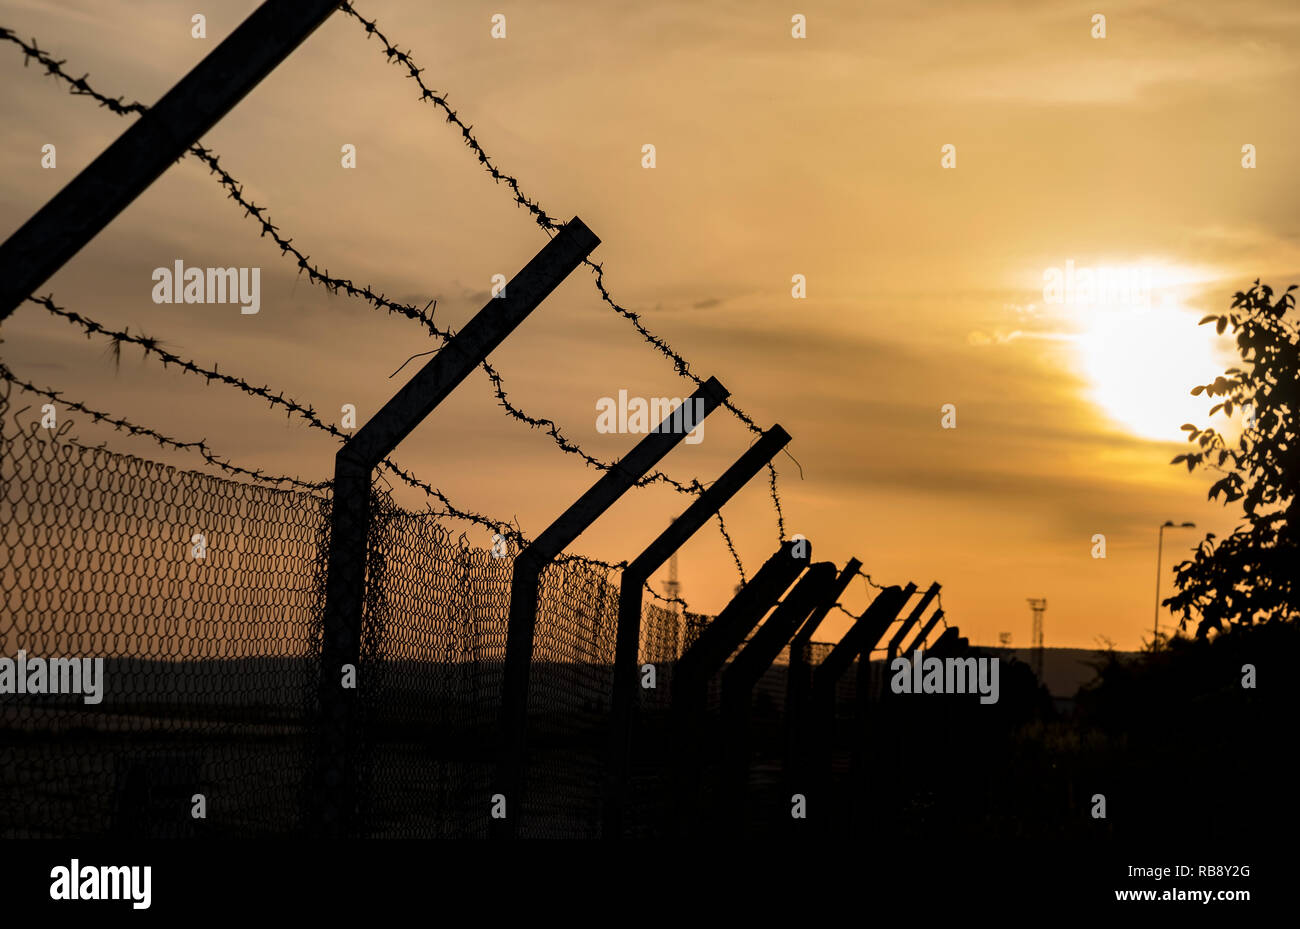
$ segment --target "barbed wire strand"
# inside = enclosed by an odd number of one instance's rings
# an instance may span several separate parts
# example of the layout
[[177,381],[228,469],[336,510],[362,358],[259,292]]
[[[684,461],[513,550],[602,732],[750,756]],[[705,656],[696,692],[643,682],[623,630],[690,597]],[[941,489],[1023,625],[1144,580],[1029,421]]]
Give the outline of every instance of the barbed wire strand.
[[[51,295],[40,298],[29,296],[28,300],[40,305],[52,313],[82,327],[88,339],[94,333],[109,339],[115,351],[121,352],[122,343],[134,344],[161,361],[162,366],[175,365],[184,372],[197,375],[209,382],[216,381],[285,409],[287,416],[297,416],[314,429],[321,430],[346,443],[349,437],[344,431],[320,418],[314,408],[279,393],[274,395],[268,386],[258,387],[232,374],[225,374],[214,368],[206,368],[161,347],[158,340],[124,330],[114,330],[57,305]],[[443,508],[439,513],[496,531],[522,548],[529,543],[523,533],[506,522],[457,507],[443,492],[404,469],[389,458],[379,464],[407,485],[436,498]],[[628,564],[623,561],[617,564],[584,556],[570,555],[557,557],[556,562],[576,561],[609,569],[619,569]],[[647,585],[646,589],[663,602],[672,602]],[[140,434],[153,434],[151,429]]]
[[[265,210],[243,197],[243,186],[220,165],[218,156],[196,143],[189,152],[203,161],[240,207],[262,225],[262,236],[270,236],[283,254],[292,254],[301,272],[333,293],[341,291],[422,323],[434,336],[447,343],[455,332],[440,330],[426,314],[412,305],[393,302],[368,286],[356,287],[350,279],[336,278],[317,268],[264,216]],[[375,20],[366,20],[345,0],[339,7],[379,39],[390,62],[404,65],[421,90],[421,98],[443,109],[449,122],[457,126],[470,149],[496,182],[505,181],[518,205],[527,209],[546,232],[553,235],[563,225],[522,192],[518,179],[499,170],[473,134],[447,102],[447,96],[427,88],[409,52],[401,52],[378,28]],[[188,371],[240,386],[250,393],[281,404],[346,441],[346,434],[320,421],[310,408],[270,395],[269,388],[256,388],[238,379],[200,369],[196,365],[157,348],[157,341],[110,330],[87,318],[56,307],[49,298],[28,297],[54,312],[113,339],[115,348],[123,341],[133,342]],[[0,373],[18,385],[137,435],[147,435],[175,448],[199,451],[205,460],[233,474],[317,490],[329,484],[310,484],[294,478],[266,476],[263,472],[222,463],[202,442],[181,443],[145,427],[135,425],[19,381],[0,362]],[[0,38],[19,45],[27,62],[35,58],[49,74],[68,82],[72,94],[88,96],[118,115],[143,114],[149,109],[144,104],[108,97],[90,87],[87,74],[74,79],[61,68],[67,60],[57,60],[40,49],[34,39],[28,46],[10,30],[0,26]],[[639,315],[615,301],[604,283],[604,266],[587,259],[582,262],[594,272],[594,282],[603,302],[632,323],[642,338],[672,362],[677,373],[701,387],[705,381],[692,372],[688,361],[642,324]],[[592,457],[565,437],[553,420],[528,415],[508,401],[501,376],[485,359],[481,366],[490,378],[499,403],[510,416],[547,432],[561,449],[582,458],[586,464],[608,471],[613,465]],[[446,509],[437,513],[496,528],[505,524],[454,508],[445,495],[386,460],[383,464],[404,481],[439,499]],[[699,494],[704,490],[697,479],[687,486],[656,470],[639,481],[638,486],[664,481],[680,493]],[[768,462],[769,484],[781,541],[785,540],[784,518],[774,465]],[[719,528],[744,584],[745,570],[719,511]],[[754,433],[763,432],[756,422],[728,398],[723,405]],[[564,556],[562,560],[581,560],[609,568],[621,566],[579,556]],[[884,588],[859,569],[865,582],[878,590]],[[665,598],[648,588],[660,600],[686,605],[680,598]],[[524,536],[514,528],[510,532],[520,544]],[[947,629],[946,612],[939,617]],[[838,603],[834,606],[852,616]]]
[[[229,459],[213,453],[205,440],[181,441],[149,427],[142,426],[93,408],[79,401],[68,399],[63,392],[40,387],[17,376],[0,360],[0,380],[77,412],[90,416],[94,423],[106,423],[118,430],[132,435],[151,439],[164,448],[185,452],[197,452],[205,461],[232,476],[250,479],[275,486],[286,485],[310,492],[319,492],[332,487],[332,482],[307,482],[295,477],[271,475],[260,469],[250,469],[235,465]],[[444,502],[445,510],[426,509],[428,514],[442,518],[449,517],[474,522],[499,531],[511,524],[498,522],[457,509],[438,491],[428,487],[429,492]],[[575,562],[608,570],[623,570],[628,562],[611,563],[579,555],[561,555],[553,560],[559,564]],[[667,597],[658,593],[646,582],[644,587],[654,598],[668,604],[677,604],[687,609],[688,603],[680,597]],[[512,528],[509,533],[502,532],[503,537],[511,538],[522,548],[528,544],[528,539],[521,531]]]
[[[943,606],[941,590],[936,592],[936,611],[939,615],[939,620],[945,630],[949,628],[946,611]],[[865,572],[859,568],[855,574],[862,578],[869,588],[878,591],[882,591],[886,588],[875,581],[869,573]],[[860,618],[859,614],[855,614],[848,610],[841,602],[837,601],[832,606],[855,621]],[[900,615],[891,621],[891,625],[903,621],[904,617]],[[875,648],[872,652],[886,650],[881,648]],[[935,614],[931,612],[931,619]]]
[[[366,286],[357,286],[350,279],[335,277],[320,269],[271,223],[265,207],[259,207],[243,195],[244,186],[220,164],[219,157],[211,150],[195,144],[188,151],[204,163],[233,200],[260,224],[262,235],[271,238],[283,254],[292,256],[300,271],[332,293],[342,292],[367,301],[376,307],[420,322],[430,333],[445,344],[455,335],[454,331],[439,329],[428,313],[412,305],[394,301]],[[138,102],[123,102],[122,97],[110,98],[90,87],[85,77],[75,80],[62,69],[63,62],[54,59],[37,47],[34,40],[30,46],[8,30],[0,28],[0,39],[7,39],[20,47],[28,58],[38,60],[49,73],[67,82],[74,94],[90,96],[119,115],[142,114],[149,108]],[[609,470],[612,465],[587,454],[575,443],[565,437],[552,419],[531,416],[512,404],[505,392],[501,375],[485,360],[481,366],[491,379],[498,401],[510,415],[532,427],[546,430],[562,450],[580,456],[587,464],[602,470]],[[691,487],[656,471],[642,479],[641,484],[665,482],[681,493],[696,493]]]
[[[389,300],[384,294],[375,292],[369,285],[358,287],[350,279],[334,277],[314,264],[271,222],[266,210],[244,197],[243,186],[220,163],[217,154],[196,143],[188,151],[204,163],[233,200],[261,226],[261,235],[272,239],[283,255],[292,255],[301,273],[306,273],[310,282],[321,285],[330,293],[344,292],[349,296],[363,299],[377,308],[418,321],[434,336],[446,344],[455,335],[454,331],[439,329],[427,313],[412,305]],[[118,115],[144,114],[149,108],[138,101],[126,102],[123,97],[112,98],[91,88],[86,75],[74,79],[61,67],[67,61],[55,59],[39,48],[34,38],[29,45],[7,28],[0,27],[0,39],[15,43],[24,52],[24,63],[35,60],[45,67],[47,73],[67,83],[74,95],[88,96]],[[513,404],[505,391],[502,376],[484,358],[479,365],[489,377],[498,403],[511,417],[548,434],[562,451],[580,458],[588,465],[607,472],[614,466],[589,454],[562,433],[558,424],[548,418],[532,416]],[[635,486],[641,487],[662,482],[682,494],[699,495],[703,490],[697,478],[687,485],[655,469],[640,479]],[[743,566],[720,512],[718,519],[725,546],[737,566],[742,583],[747,582]]]
[[117,430],[137,436],[150,438],[164,448],[196,452],[210,464],[231,475],[273,485],[285,484],[303,490],[316,492],[329,488],[330,482],[306,482],[294,477],[271,475],[259,469],[249,469],[238,466],[212,452],[205,440],[184,442],[168,436],[148,427],[139,426],[124,419],[92,408],[78,401],[70,400],[63,396],[63,392],[37,386],[20,378],[12,372],[4,362],[0,360],[0,379],[30,393],[89,416],[96,423],[107,423]]
[[[424,69],[416,67],[410,51],[401,52],[378,27],[376,20],[365,20],[347,0],[340,3],[340,10],[358,21],[368,35],[378,39],[389,62],[407,68],[407,77],[414,80],[420,91],[419,101],[430,103],[443,111],[447,121],[459,129],[466,144],[495,182],[506,184],[517,204],[527,210],[542,229],[552,236],[563,225],[541,206],[539,201],[524,194],[517,178],[499,169],[473,134],[471,126],[466,124],[450,106],[445,93],[439,93],[426,85],[421,75]],[[603,302],[631,323],[644,340],[672,362],[677,373],[700,387],[705,381],[690,370],[690,363],[666,342],[643,325],[639,314],[626,308],[614,300],[604,282],[604,267],[588,258],[582,263],[593,271],[595,285]],[[777,471],[769,461],[770,487],[777,518],[780,542],[786,539],[783,511],[777,486]],[[752,432],[761,433],[763,429],[729,398],[722,404]]]
[[[173,365],[188,373],[203,377],[208,382],[217,381],[285,409],[288,416],[296,414],[314,428],[325,431],[342,441],[348,441],[349,435],[333,425],[323,421],[312,407],[284,397],[283,392],[274,395],[268,386],[258,387],[241,378],[219,371],[216,367],[206,368],[162,348],[158,340],[144,335],[132,335],[128,329],[115,330],[83,315],[56,305],[51,296],[27,297],[29,301],[81,328],[89,339],[92,334],[108,338],[115,353],[119,353],[122,343],[138,345],[146,355],[152,355],[160,360],[164,368]],[[382,464],[409,485],[437,498],[447,509],[450,515],[494,528],[501,522],[456,509],[441,491],[401,469],[387,459]],[[747,583],[744,567],[719,511],[716,515],[722,537],[740,575],[741,583]]]

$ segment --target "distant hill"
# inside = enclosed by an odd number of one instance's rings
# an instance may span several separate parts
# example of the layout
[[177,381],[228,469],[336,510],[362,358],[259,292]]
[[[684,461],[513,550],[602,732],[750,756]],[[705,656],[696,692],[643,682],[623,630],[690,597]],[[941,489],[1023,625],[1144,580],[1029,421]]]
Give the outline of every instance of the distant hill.
[[[1072,700],[1081,686],[1095,679],[1096,673],[1089,663],[1095,663],[1099,657],[1099,649],[1061,648],[1045,647],[1043,659],[1043,677],[1050,694],[1060,702]],[[1005,650],[994,647],[981,646],[981,650],[986,654],[1001,654],[1032,666],[1032,650],[1025,648],[1016,648]],[[1126,660],[1136,656],[1137,652],[1115,652],[1121,659]],[[873,663],[883,665],[877,658]]]
[[[1073,698],[1080,686],[1094,679],[1096,671],[1088,665],[1099,658],[1099,649],[1057,648],[1045,647],[1043,657],[1043,677],[1051,696],[1059,698]],[[1032,665],[1032,651],[1028,649],[1011,649],[1009,653],[1018,660]],[[1136,656],[1136,652],[1116,652],[1122,660]]]

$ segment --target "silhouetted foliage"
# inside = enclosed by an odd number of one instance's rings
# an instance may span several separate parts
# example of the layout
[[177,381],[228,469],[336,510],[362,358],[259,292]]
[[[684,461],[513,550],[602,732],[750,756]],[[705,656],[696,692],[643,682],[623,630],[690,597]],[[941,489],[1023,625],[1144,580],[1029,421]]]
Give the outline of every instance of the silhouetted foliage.
[[1097,678],[1077,692],[1074,724],[1086,743],[1088,732],[1101,736],[1102,742],[1069,763],[1086,772],[1092,764],[1108,779],[1112,802],[1126,810],[1119,825],[1126,838],[1157,835],[1168,841],[1216,841],[1249,849],[1273,836],[1290,834],[1300,816],[1300,804],[1294,791],[1276,788],[1294,764],[1293,731],[1300,700],[1290,676],[1300,649],[1300,624],[1276,622],[1233,625],[1211,640],[1182,635],[1171,638],[1165,646],[1127,657],[1108,650],[1099,656]]
[[1220,541],[1211,533],[1199,544],[1192,559],[1176,566],[1177,593],[1163,603],[1182,614],[1180,629],[1195,619],[1197,638],[1228,627],[1295,617],[1293,593],[1300,555],[1296,532],[1297,484],[1300,479],[1297,412],[1300,387],[1300,333],[1293,315],[1295,283],[1274,303],[1272,289],[1256,280],[1249,291],[1236,293],[1229,314],[1206,316],[1200,323],[1214,322],[1220,335],[1230,326],[1245,367],[1228,369],[1211,383],[1195,387],[1190,393],[1223,398],[1209,413],[1242,411],[1244,428],[1236,445],[1231,447],[1215,429],[1182,425],[1200,450],[1173,458],[1172,464],[1185,463],[1189,472],[1203,466],[1224,474],[1209,490],[1209,499],[1222,497],[1225,505],[1241,501],[1246,522]]

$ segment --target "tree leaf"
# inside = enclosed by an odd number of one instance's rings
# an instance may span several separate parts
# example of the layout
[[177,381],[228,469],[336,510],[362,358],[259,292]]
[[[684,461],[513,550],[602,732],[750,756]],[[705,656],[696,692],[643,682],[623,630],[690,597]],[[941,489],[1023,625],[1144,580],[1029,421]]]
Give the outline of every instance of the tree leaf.
[[1300,476],[1300,457],[1295,453],[1300,441],[1300,341],[1296,334],[1294,283],[1273,303],[1274,290],[1257,279],[1248,291],[1235,294],[1228,314],[1204,316],[1197,325],[1213,321],[1220,337],[1232,326],[1234,347],[1245,366],[1229,368],[1211,383],[1192,387],[1189,394],[1223,399],[1211,408],[1210,415],[1235,415],[1249,407],[1255,411],[1256,422],[1229,445],[1227,438],[1212,427],[1201,429],[1189,423],[1179,427],[1200,450],[1172,458],[1171,465],[1185,465],[1190,474],[1199,466],[1213,466],[1220,472],[1206,496],[1226,506],[1237,508],[1245,521],[1220,541],[1211,532],[1195,547],[1193,560],[1176,566],[1176,593],[1164,603],[1181,616],[1179,629],[1193,625],[1198,636],[1294,614],[1290,576],[1300,558],[1300,537],[1287,531],[1287,520]]

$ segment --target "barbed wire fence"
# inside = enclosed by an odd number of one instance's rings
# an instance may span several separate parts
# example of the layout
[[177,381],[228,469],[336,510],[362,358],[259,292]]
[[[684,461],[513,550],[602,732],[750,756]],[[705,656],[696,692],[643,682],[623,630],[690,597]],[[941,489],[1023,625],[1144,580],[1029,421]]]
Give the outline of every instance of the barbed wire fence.
[[[0,518],[0,593],[6,604],[0,636],[10,654],[18,642],[49,655],[91,651],[114,663],[112,711],[58,703],[6,711],[0,739],[39,754],[34,770],[62,772],[54,778],[24,776],[18,755],[0,763],[0,804],[5,834],[245,834],[292,831],[300,826],[308,800],[282,774],[306,765],[315,706],[331,485],[238,465],[200,441],[177,439],[23,379],[0,362]],[[501,678],[511,562],[454,537],[444,518],[489,528],[523,549],[529,541],[517,524],[458,507],[440,490],[386,458],[380,468],[426,496],[425,512],[404,511],[376,484],[366,569],[365,744],[359,748],[366,788],[365,832],[375,835],[478,835],[487,831],[481,809]],[[615,576],[626,564],[564,554],[543,575],[534,679],[546,717],[540,729],[542,786],[533,791],[533,835],[593,835],[600,815],[590,790],[601,774],[601,749],[592,739],[607,706],[617,604]],[[457,334],[436,324],[431,312],[320,268],[253,202],[216,153],[196,142],[189,147],[233,202],[312,284],[417,323],[444,347]],[[168,351],[157,338],[119,329],[58,305],[50,294],[26,300],[109,345],[115,356],[128,344],[162,365],[240,391],[341,442],[351,437],[301,401]],[[225,477],[185,470],[81,444],[69,434],[73,420],[50,429],[18,420],[10,401],[13,389],[172,451],[195,453]],[[440,109],[484,169],[552,237],[563,226],[495,163],[443,95],[426,85],[412,57],[345,1],[340,6],[419,87],[419,100]],[[670,667],[709,621],[647,584],[641,631],[641,659]],[[101,93],[33,41],[0,27],[0,37],[68,88],[120,116],[144,116],[148,106]],[[510,399],[501,374],[484,359],[481,366],[505,415],[549,436],[555,446],[603,472],[616,466],[584,451],[554,420],[527,413]],[[609,292],[603,264],[584,258],[599,298],[696,388],[705,385],[688,361]],[[214,818],[175,815],[185,793],[239,806]],[[705,486],[652,470],[636,486],[664,483],[683,496],[699,496]],[[787,533],[776,469],[769,460],[767,482],[780,542]],[[743,587],[746,571],[720,510],[713,515]],[[96,733],[91,741],[54,749],[54,736],[70,727]],[[763,434],[756,421],[729,397],[722,404],[750,433]],[[94,802],[68,799],[91,784],[107,785]],[[31,790],[41,799],[20,817],[13,813]],[[130,752],[120,744],[124,733],[146,734]],[[167,661],[194,677],[159,671]],[[870,591],[884,589],[863,572]]]
[[[333,276],[312,262],[271,221],[267,211],[244,196],[243,186],[220,163],[218,155],[196,143],[189,148],[189,153],[203,162],[243,213],[257,222],[262,236],[271,238],[282,254],[292,258],[300,273],[329,292],[363,299],[374,307],[418,322],[434,337],[445,345],[456,333],[437,327],[427,310],[394,301],[367,285],[357,286],[350,279]],[[36,41],[25,42],[9,29],[0,28],[0,38],[20,48],[26,61],[34,61],[44,67],[47,74],[67,84],[74,95],[87,96],[118,115],[143,115],[149,108],[139,102],[125,102],[121,96],[113,98],[97,91],[88,83],[88,74],[75,79],[62,68],[65,63],[40,49]],[[497,401],[509,417],[548,434],[558,448],[603,472],[614,466],[585,452],[577,443],[567,438],[554,420],[528,414],[510,401],[500,374],[485,358],[480,365],[490,380]],[[697,478],[686,484],[655,469],[638,482],[640,486],[663,482],[681,494],[697,495],[703,490]],[[716,517],[721,535],[743,584],[745,577],[744,567],[727,530],[721,512]],[[778,518],[779,534],[784,538],[784,524],[774,468],[770,470],[770,490]],[[83,315],[61,314],[71,322],[81,325],[89,333],[105,331],[103,327]],[[689,372],[689,364],[637,323],[639,329],[669,352],[681,371]],[[736,412],[751,431],[761,432],[754,421],[728,401],[728,408]],[[558,227],[548,216],[545,228],[552,234]],[[48,298],[38,302],[57,313]],[[698,388],[703,380],[687,374]],[[136,339],[137,344],[153,343],[157,340]],[[603,298],[610,303],[608,292],[601,288]],[[474,150],[483,153],[474,139]]]

